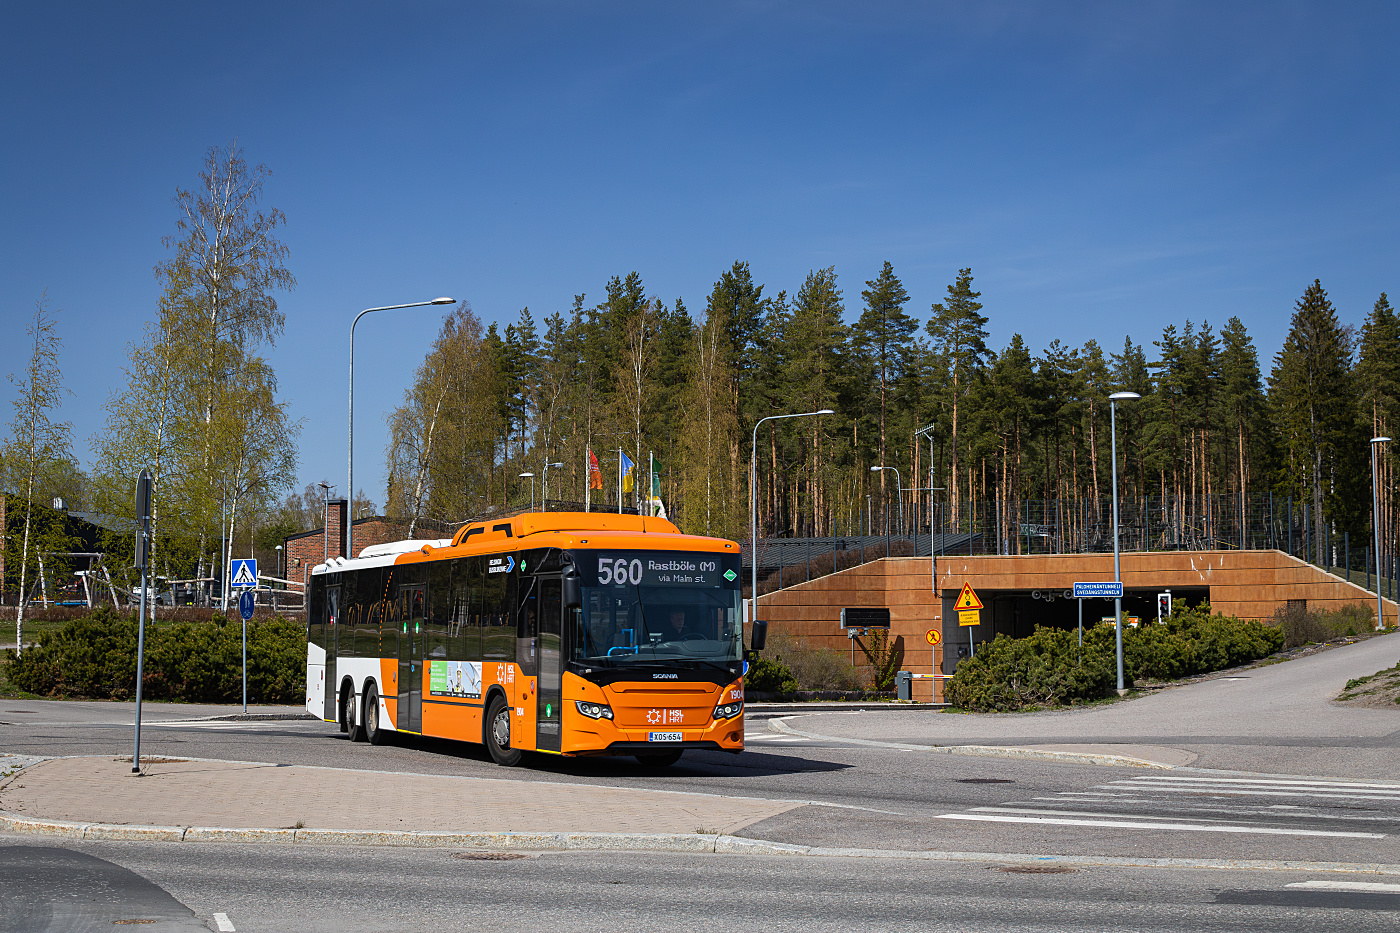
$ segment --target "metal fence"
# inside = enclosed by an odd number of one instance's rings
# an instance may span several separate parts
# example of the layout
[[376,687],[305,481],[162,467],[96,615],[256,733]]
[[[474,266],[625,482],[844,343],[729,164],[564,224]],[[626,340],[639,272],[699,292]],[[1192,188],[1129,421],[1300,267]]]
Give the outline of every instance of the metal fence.
[[[892,508],[887,515],[861,516],[867,534],[835,537],[759,538],[758,557],[760,593],[800,583],[833,571],[888,556],[1007,555],[1107,553],[1113,550],[1112,500],[1072,500],[1026,500],[963,504],[955,521],[947,503],[910,503],[903,512]],[[1233,497],[1154,496],[1119,500],[1119,550],[1126,551],[1280,550],[1375,591],[1376,565],[1369,539],[1354,541],[1305,501],[1270,494],[1245,500]],[[1381,584],[1383,595],[1396,595],[1400,561],[1394,541],[1382,541]],[[745,580],[753,562],[753,548],[743,543]]]

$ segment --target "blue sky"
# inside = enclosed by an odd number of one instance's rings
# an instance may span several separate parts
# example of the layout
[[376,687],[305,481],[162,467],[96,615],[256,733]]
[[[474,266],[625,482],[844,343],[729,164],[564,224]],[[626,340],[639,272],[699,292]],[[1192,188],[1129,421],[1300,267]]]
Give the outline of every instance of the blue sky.
[[[797,289],[809,269],[835,266],[853,318],[863,283],[891,260],[921,321],[961,266],[972,267],[998,348],[1019,331],[1037,352],[1051,340],[1150,343],[1166,324],[1241,317],[1268,362],[1283,340],[1294,301],[1319,277],[1347,323],[1359,324],[1381,290],[1397,291],[1397,9],[1393,4],[1229,3],[705,3],[248,3],[240,4],[3,4],[0,12],[0,374],[24,366],[23,321],[44,290],[60,313],[75,452],[86,467],[107,394],[122,381],[123,349],[154,314],[162,237],[175,232],[174,188],[193,185],[206,148],[237,140],[249,161],[270,167],[264,204],[282,208],[296,289],[280,297],[288,328],[271,355],[302,432],[300,482],[345,482],[346,332],[357,309],[447,295],[468,300],[485,322],[566,309],[579,292],[597,301],[609,276],[639,271],[650,293],[700,312],[714,279],[738,258],[772,291]],[[438,327],[434,311],[367,316],[357,338],[356,483],[382,502],[384,423]]]

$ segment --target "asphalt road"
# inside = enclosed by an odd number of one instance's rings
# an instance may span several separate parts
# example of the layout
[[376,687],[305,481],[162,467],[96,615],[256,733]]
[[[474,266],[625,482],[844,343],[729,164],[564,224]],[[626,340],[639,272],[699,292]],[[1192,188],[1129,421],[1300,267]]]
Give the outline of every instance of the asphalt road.
[[[207,721],[234,709],[148,704],[142,750],[149,755],[318,765],[349,769],[509,778],[545,785],[566,782],[801,800],[810,803],[746,828],[744,835],[780,843],[982,854],[965,861],[568,852],[497,861],[454,858],[452,851],[73,842],[0,836],[0,930],[109,929],[116,919],[155,919],[148,929],[218,928],[217,913],[235,930],[377,930],[558,928],[612,930],[674,928],[685,922],[715,928],[989,930],[1359,930],[1400,928],[1400,877],[1335,872],[1221,871],[1084,866],[1058,875],[1003,871],[994,854],[1052,855],[1400,864],[1400,714],[1336,706],[1329,701],[1348,678],[1394,664],[1400,638],[1392,637],[1101,708],[1024,716],[978,717],[902,711],[784,716],[785,733],[754,715],[744,754],[693,753],[666,771],[645,770],[629,759],[530,759],[528,768],[500,770],[476,746],[412,739],[381,747],[350,743],[329,724],[312,721]],[[130,755],[132,705],[0,700],[0,751],[39,755]],[[932,745],[1098,745],[1104,752],[1146,746],[1191,756],[1193,767],[1161,770],[948,755]]]
[[[492,764],[479,746],[409,738],[388,747],[349,742],[332,725],[314,721],[169,721],[168,709],[146,720],[142,750],[149,755],[316,765],[352,769],[510,778],[526,781],[600,784],[807,801],[811,804],[749,826],[743,836],[793,844],[973,852],[1400,863],[1400,785],[1250,776],[1185,769],[1167,771],[962,756],[773,733],[764,719],[750,720],[748,748],[743,754],[689,753],[679,764],[661,772],[643,768],[630,759],[529,758],[529,767],[506,770]],[[96,704],[61,708],[62,717],[48,715],[56,704],[6,701],[0,706],[11,725],[0,727],[0,750],[34,755],[131,754],[130,706]],[[914,713],[861,713],[865,732],[880,730],[882,719]],[[822,724],[838,717],[825,715],[784,719],[799,726],[808,718]]]
[[1143,931],[1394,931],[1400,918],[1400,885],[1369,877],[1309,872],[1172,871],[1100,867],[1039,874],[997,862],[925,863],[893,859],[827,859],[639,853],[549,853],[507,860],[466,859],[449,850],[357,849],[330,847],[37,842],[0,836],[0,871],[24,864],[45,866],[27,877],[25,900],[0,899],[0,928],[13,933],[111,929],[115,920],[157,920],[141,930],[211,929],[246,933],[493,930],[646,931],[682,929],[796,931],[803,933],[909,930],[979,933],[1128,930]]

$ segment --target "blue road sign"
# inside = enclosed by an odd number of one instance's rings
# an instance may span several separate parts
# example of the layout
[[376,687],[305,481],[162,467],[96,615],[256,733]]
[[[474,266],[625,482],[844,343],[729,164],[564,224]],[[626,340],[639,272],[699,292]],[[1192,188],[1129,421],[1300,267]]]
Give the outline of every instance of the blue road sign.
[[255,605],[255,593],[251,590],[244,590],[239,597],[239,609],[242,619],[246,621],[253,617]]
[[257,561],[253,559],[233,559],[230,565],[230,586],[234,588],[249,587],[258,587],[258,574]]
[[1077,599],[1094,598],[1121,598],[1123,594],[1122,582],[1109,581],[1107,582],[1074,582],[1073,587],[1073,597]]

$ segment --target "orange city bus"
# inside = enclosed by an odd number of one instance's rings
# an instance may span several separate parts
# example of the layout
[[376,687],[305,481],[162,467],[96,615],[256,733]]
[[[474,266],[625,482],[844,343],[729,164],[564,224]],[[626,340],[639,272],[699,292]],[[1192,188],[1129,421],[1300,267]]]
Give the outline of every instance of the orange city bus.
[[744,738],[740,549],[734,541],[685,535],[665,519],[607,513],[535,513],[466,525],[450,540],[408,541],[365,548],[357,558],[335,558],[312,571],[308,617],[307,710],[338,726],[354,740],[380,744],[395,731],[483,743],[497,764],[517,765],[524,751],[569,755],[627,755],[653,767],[671,765],[689,748],[741,752]]

